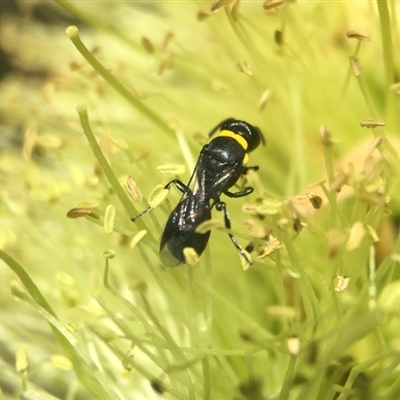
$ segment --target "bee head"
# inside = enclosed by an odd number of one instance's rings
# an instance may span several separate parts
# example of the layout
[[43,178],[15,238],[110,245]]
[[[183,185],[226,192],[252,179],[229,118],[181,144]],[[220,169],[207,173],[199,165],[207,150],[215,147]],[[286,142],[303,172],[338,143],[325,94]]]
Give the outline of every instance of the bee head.
[[262,134],[259,128],[248,123],[244,121],[233,119],[235,118],[229,118],[222,122],[220,126],[220,131],[226,130],[238,135],[244,139],[247,143],[247,147],[246,151],[250,152],[256,149],[262,141],[264,144],[264,139]]

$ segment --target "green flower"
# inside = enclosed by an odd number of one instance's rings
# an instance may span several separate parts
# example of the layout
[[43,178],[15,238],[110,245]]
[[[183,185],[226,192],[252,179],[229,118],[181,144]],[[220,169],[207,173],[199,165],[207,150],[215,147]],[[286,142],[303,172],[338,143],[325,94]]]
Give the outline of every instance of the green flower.
[[[108,3],[54,1],[5,10],[0,22],[0,48],[4,57],[0,88],[0,236],[1,332],[0,388],[7,398],[132,399],[163,397],[173,399],[395,399],[399,397],[397,292],[399,251],[393,225],[399,210],[398,107],[398,85],[395,81],[392,33],[396,34],[396,3],[377,2],[378,15],[370,2],[301,2],[268,0],[254,1],[117,2],[111,8]],[[259,171],[250,171],[241,183],[255,187],[248,197],[226,200],[235,237],[250,252],[254,263],[243,270],[238,252],[230,242],[220,213],[213,211],[213,219],[200,227],[213,230],[207,249],[199,259],[188,249],[188,265],[167,269],[160,264],[157,244],[169,213],[182,196],[176,189],[162,190],[174,177],[187,183],[210,130],[227,117],[242,119],[261,128],[267,143],[250,154],[249,165],[259,165]]]

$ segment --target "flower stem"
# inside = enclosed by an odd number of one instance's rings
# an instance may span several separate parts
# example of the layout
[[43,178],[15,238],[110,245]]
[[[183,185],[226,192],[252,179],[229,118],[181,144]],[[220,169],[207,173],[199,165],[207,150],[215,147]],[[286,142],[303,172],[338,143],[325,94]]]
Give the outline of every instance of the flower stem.
[[[79,105],[77,109],[80,119],[82,128],[92,150],[101,168],[121,203],[131,218],[138,214],[136,210],[123,189],[104,155],[101,150],[99,145],[97,142],[90,125],[86,105]],[[139,219],[134,222],[138,224],[140,229],[145,229],[143,222]]]
[[66,29],[66,33],[80,53],[99,75],[109,84],[126,100],[135,108],[138,110],[151,121],[160,128],[173,136],[174,131],[155,113],[141,102],[106,69],[93,55],[85,46],[81,40],[79,34],[79,29],[75,26],[71,26]]

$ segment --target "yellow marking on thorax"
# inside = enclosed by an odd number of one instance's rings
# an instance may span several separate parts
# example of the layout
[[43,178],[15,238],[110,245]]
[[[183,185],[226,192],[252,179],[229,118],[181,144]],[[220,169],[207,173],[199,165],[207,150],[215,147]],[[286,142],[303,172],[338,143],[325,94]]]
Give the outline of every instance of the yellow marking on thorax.
[[[241,145],[244,150],[247,150],[248,146],[248,144],[246,140],[241,136],[231,131],[227,130],[222,130],[219,134],[219,136],[229,137],[234,139],[235,140]],[[243,161],[243,165],[247,164],[249,157],[247,153],[246,153],[244,158]]]
[[247,150],[248,144],[245,139],[241,136],[231,131],[227,130],[223,130],[219,133],[219,137],[220,136],[230,137],[234,139],[242,146],[244,150]]

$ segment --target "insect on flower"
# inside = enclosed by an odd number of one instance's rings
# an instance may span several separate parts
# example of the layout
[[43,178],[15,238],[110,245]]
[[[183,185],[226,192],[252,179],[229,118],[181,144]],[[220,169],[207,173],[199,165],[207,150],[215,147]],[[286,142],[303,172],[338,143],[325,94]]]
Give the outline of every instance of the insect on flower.
[[[239,198],[250,194],[255,190],[251,187],[246,187],[236,192],[229,191],[248,170],[258,170],[258,166],[247,166],[248,154],[257,148],[263,140],[262,132],[256,127],[244,121],[229,118],[218,124],[210,133],[210,138],[218,129],[220,133],[202,148],[194,170],[187,185],[175,178],[163,187],[168,190],[174,184],[182,193],[182,198],[169,216],[160,241],[160,257],[163,264],[167,267],[174,267],[186,261],[183,252],[184,248],[193,248],[198,255],[202,254],[208,242],[211,231],[204,233],[199,233],[195,230],[202,222],[211,219],[211,212],[213,208],[223,213],[225,228],[229,230],[232,226],[225,202],[220,200],[221,193],[231,198]],[[228,232],[229,238],[248,264],[252,264],[251,260],[232,234]],[[151,207],[132,219],[134,221],[152,209]]]

